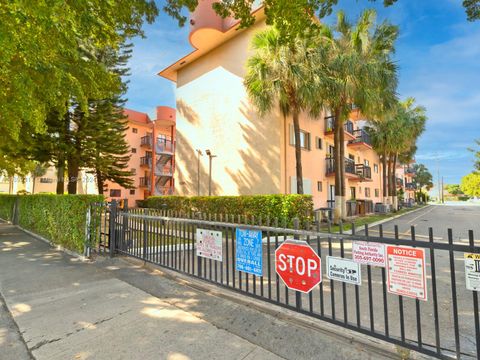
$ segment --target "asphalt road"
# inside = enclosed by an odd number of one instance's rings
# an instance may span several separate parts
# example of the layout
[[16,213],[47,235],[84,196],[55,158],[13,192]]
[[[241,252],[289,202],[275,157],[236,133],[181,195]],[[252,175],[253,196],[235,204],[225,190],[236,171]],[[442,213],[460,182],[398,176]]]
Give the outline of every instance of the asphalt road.
[[[468,231],[472,230],[476,240],[480,238],[480,206],[468,205],[458,205],[454,206],[448,205],[430,205],[422,209],[406,214],[396,219],[394,219],[382,224],[384,236],[392,238],[395,234],[395,226],[398,226],[398,233],[401,238],[411,238],[411,227],[415,227],[415,235],[417,240],[429,241],[429,228],[433,228],[434,241],[448,241],[448,228],[452,229],[452,237],[454,242],[459,242],[464,243],[468,242]],[[374,236],[379,234],[379,226],[375,226],[370,229],[370,234]]]

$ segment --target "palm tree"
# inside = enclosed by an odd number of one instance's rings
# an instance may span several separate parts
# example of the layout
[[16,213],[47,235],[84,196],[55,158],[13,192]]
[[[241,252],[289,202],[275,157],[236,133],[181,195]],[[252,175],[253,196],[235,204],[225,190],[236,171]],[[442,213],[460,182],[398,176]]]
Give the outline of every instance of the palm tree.
[[313,44],[310,37],[297,37],[287,42],[274,27],[272,27],[255,35],[251,43],[255,54],[247,60],[247,72],[244,82],[249,98],[262,116],[271,111],[274,106],[278,105],[285,118],[291,114],[293,122],[295,149],[297,193],[303,194],[303,183],[299,116],[302,111],[307,111],[313,116],[318,116],[319,112],[311,107],[316,98],[315,89],[312,80],[312,54]]
[[353,102],[365,116],[383,119],[386,113],[396,102],[396,88],[397,84],[396,67],[391,58],[398,32],[397,27],[385,22],[379,25],[375,25],[376,14],[374,10],[366,10],[361,15],[357,23],[353,25],[347,21],[343,12],[339,12],[337,16],[337,22],[331,31],[323,31],[317,42],[315,78],[316,82],[318,98],[317,106],[323,109],[330,109],[335,119],[334,128],[334,160],[336,165],[335,178],[335,220],[343,218],[346,213],[345,192],[345,152],[344,123],[349,118]]

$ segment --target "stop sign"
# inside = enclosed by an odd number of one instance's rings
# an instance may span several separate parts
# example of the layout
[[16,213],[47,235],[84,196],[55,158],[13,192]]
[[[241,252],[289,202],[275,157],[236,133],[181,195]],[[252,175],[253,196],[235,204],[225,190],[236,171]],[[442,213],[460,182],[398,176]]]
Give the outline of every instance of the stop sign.
[[310,292],[312,289],[322,281],[321,274],[321,259],[307,242],[287,240],[279,246],[275,252],[276,266],[276,271],[285,283],[288,288],[306,293]]

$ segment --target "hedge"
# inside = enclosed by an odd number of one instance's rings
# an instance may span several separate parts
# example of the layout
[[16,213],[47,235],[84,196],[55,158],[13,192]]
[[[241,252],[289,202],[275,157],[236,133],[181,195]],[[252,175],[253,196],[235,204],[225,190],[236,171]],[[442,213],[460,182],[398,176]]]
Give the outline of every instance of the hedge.
[[312,219],[313,209],[312,195],[298,195],[294,194],[290,195],[274,194],[276,195],[222,196],[195,196],[191,197],[179,196],[156,196],[150,197],[139,203],[140,207],[162,209],[186,213],[193,212],[197,212],[209,214],[219,214],[241,216],[247,216],[250,220],[253,215],[256,219],[263,218],[278,219],[280,225],[286,223],[290,228],[293,224],[293,220],[296,216],[302,224]]
[[5,220],[12,220],[13,205],[18,197],[18,224],[23,228],[31,231],[48,239],[55,244],[80,253],[84,251],[86,211],[91,203],[103,201],[103,195],[63,195],[40,194],[36,195],[0,195],[0,217]]
[[0,194],[0,219],[7,220],[5,221],[10,221],[12,220],[14,204],[17,197],[17,195],[12,195]]

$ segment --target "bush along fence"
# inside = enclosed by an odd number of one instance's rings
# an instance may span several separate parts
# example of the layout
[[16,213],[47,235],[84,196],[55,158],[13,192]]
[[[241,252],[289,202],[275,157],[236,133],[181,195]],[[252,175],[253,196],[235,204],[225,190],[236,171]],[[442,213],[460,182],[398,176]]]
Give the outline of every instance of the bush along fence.
[[191,197],[179,196],[163,196],[151,197],[139,203],[142,208],[147,208],[165,210],[183,214],[206,214],[212,216],[216,214],[227,214],[230,216],[261,220],[272,219],[278,219],[279,223],[287,227],[293,228],[293,218],[298,218],[301,224],[311,222],[313,217],[313,205],[312,196],[308,195],[286,195],[277,194],[271,195],[231,196],[195,196]]
[[414,350],[434,358],[445,359],[480,359],[480,318],[478,296],[480,289],[480,248],[472,230],[454,234],[451,229],[427,229],[411,227],[409,231],[399,231],[398,226],[352,228],[351,234],[343,233],[341,225],[339,233],[321,232],[317,222],[315,229],[309,226],[302,229],[294,218],[294,228],[285,228],[275,220],[267,225],[255,225],[241,221],[243,216],[228,216],[184,218],[171,214],[172,210],[119,208],[114,201],[110,206],[100,204],[92,206],[89,238],[92,244],[101,244],[100,249],[112,256],[116,254],[140,259],[291,310],[397,345],[400,357],[407,358],[409,350]]
[[103,196],[99,195],[61,195],[40,194],[36,195],[0,195],[0,218],[17,224],[23,228],[48,239],[54,244],[79,253],[83,253],[85,248],[86,232],[85,227],[87,212],[91,204],[103,201]]

